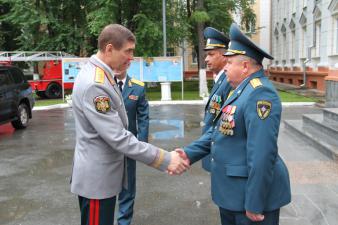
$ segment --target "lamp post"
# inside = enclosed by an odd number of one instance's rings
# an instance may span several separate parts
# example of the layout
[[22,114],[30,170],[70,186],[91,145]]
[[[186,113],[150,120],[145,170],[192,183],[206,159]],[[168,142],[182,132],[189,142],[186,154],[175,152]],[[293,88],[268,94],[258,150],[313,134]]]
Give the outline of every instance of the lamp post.
[[162,0],[162,6],[163,22],[163,56],[166,57],[167,55],[166,37],[166,1],[164,0]]

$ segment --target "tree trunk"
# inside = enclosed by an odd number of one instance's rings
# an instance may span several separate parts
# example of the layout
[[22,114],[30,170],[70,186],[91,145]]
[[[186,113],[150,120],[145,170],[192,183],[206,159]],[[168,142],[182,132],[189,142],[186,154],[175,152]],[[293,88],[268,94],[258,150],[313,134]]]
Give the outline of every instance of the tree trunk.
[[[208,97],[209,93],[208,92],[206,76],[205,64],[204,57],[204,34],[203,36],[204,23],[199,23],[197,24],[198,44],[198,55],[199,75],[199,93],[200,97],[205,98],[203,97]],[[197,5],[197,10],[203,10],[204,8],[204,0],[198,0]]]

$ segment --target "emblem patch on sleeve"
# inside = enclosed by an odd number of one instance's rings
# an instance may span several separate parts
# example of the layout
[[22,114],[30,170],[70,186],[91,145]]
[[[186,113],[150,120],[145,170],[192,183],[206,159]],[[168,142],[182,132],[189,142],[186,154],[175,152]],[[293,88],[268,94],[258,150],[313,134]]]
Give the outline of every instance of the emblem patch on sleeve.
[[96,98],[95,96],[93,103],[94,101],[95,108],[98,112],[102,113],[106,113],[106,112],[110,111],[110,101],[109,97],[105,96],[97,96]]
[[264,101],[257,101],[257,111],[258,115],[262,120],[266,119],[269,115],[270,114],[272,105],[271,102],[263,100]]

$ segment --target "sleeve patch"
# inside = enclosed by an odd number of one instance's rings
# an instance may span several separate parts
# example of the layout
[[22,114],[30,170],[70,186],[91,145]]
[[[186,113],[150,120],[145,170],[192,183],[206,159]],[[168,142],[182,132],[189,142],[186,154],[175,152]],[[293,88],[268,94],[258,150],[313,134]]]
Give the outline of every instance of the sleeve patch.
[[270,101],[263,100],[261,101],[257,101],[257,113],[260,119],[264,120],[265,119],[269,116],[270,112],[271,112],[272,104]]
[[95,106],[95,108],[98,112],[103,113],[108,113],[106,112],[110,111],[110,101],[109,97],[105,96],[98,96],[96,97],[95,97],[93,101]]
[[133,78],[132,77],[131,82],[143,87],[145,85],[144,82],[137,80]]
[[259,78],[255,78],[251,80],[250,83],[254,89],[260,86],[262,86],[262,84]]

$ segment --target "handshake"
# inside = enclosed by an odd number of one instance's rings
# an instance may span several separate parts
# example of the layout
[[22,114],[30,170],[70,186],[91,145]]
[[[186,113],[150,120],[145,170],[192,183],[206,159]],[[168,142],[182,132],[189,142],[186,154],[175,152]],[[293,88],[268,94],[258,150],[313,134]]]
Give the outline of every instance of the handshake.
[[171,160],[169,165],[167,169],[167,173],[171,175],[179,175],[186,171],[186,170],[190,168],[190,161],[185,152],[180,148],[176,148],[175,151],[170,152],[171,156]]

